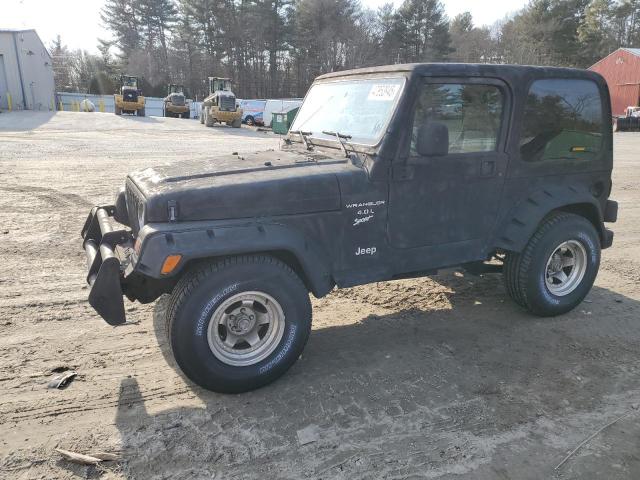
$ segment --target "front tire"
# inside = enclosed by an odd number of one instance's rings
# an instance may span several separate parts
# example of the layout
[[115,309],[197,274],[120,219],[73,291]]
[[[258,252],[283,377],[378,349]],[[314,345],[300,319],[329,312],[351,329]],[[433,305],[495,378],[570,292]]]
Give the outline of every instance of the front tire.
[[581,303],[589,292],[598,273],[601,255],[601,247],[598,233],[590,221],[579,215],[560,212],[551,215],[544,220],[521,254],[509,253],[505,265],[504,275],[508,293],[519,304],[536,315],[546,317],[567,313]]
[[270,256],[258,255],[235,257],[198,267],[186,274],[174,289],[167,313],[169,342],[178,365],[188,378],[204,388],[221,393],[241,393],[258,388],[274,381],[286,372],[299,357],[309,336],[311,325],[311,306],[307,289],[292,269],[282,262]]

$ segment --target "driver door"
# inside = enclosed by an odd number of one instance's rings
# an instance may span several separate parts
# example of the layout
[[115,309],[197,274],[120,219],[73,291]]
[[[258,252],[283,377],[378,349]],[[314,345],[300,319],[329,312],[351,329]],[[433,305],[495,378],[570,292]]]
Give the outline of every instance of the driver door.
[[[430,78],[425,80],[418,95],[412,123],[412,137],[408,152],[394,167],[394,174],[390,184],[388,234],[390,245],[398,250],[429,246],[443,264],[447,263],[446,255],[439,255],[451,249],[437,248],[453,244],[472,246],[473,242],[480,243],[491,231],[496,217],[507,165],[505,149],[506,130],[504,126],[510,107],[510,99],[507,88],[502,82],[492,79],[454,79]],[[448,150],[445,143],[443,151],[437,155],[422,155],[417,150],[417,136],[422,126],[430,122],[445,126],[448,131]],[[404,173],[397,176],[398,167]]]

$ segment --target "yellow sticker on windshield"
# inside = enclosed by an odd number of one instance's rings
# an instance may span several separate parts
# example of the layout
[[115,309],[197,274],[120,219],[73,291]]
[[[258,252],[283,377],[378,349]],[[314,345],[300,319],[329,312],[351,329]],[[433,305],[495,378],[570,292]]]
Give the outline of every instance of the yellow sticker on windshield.
[[372,86],[368,96],[368,100],[381,101],[390,101],[394,100],[400,88],[400,84],[378,84]]

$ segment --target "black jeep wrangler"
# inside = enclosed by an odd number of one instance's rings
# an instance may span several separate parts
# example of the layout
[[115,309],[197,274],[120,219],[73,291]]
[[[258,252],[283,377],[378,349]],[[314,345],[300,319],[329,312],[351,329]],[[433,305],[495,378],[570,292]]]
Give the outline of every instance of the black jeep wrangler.
[[178,365],[193,382],[217,392],[242,392],[267,384],[282,375],[300,356],[311,329],[310,292],[321,298],[334,288],[434,274],[443,267],[461,266],[476,272],[502,269],[507,292],[519,305],[536,315],[551,316],[566,313],[580,303],[591,288],[599,268],[601,249],[612,245],[613,234],[603,223],[617,221],[617,204],[611,200],[612,136],[610,101],[605,81],[595,73],[569,69],[463,64],[417,64],[370,68],[322,75],[312,85],[281,149],[245,155],[221,155],[208,161],[179,162],[130,174],[114,205],[93,208],[82,231],[87,259],[91,306],[112,326],[126,321],[122,295],[146,304],[166,293],[172,294],[166,317],[169,340]]

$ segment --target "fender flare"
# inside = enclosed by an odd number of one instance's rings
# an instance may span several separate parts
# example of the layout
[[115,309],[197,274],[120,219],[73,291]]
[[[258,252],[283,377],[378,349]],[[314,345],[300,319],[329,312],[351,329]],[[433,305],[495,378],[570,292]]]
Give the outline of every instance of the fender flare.
[[582,215],[593,223],[602,241],[605,233],[601,208],[599,201],[585,186],[566,185],[540,189],[535,191],[526,198],[514,206],[497,224],[492,237],[491,247],[509,251],[521,252],[545,217],[553,211],[559,210]]
[[[324,296],[332,290],[335,284],[330,269],[330,257],[317,245],[309,240],[293,227],[275,223],[255,223],[236,225],[221,225],[219,221],[213,222],[202,222],[155,224],[148,224],[138,233],[141,249],[133,270],[158,280],[170,279],[179,276],[191,261],[226,256],[263,253],[279,253],[284,252],[289,259],[293,257],[297,263],[291,266],[300,275],[311,292],[318,298]],[[181,254],[182,258],[177,268],[168,275],[161,275],[161,267],[167,255]]]

